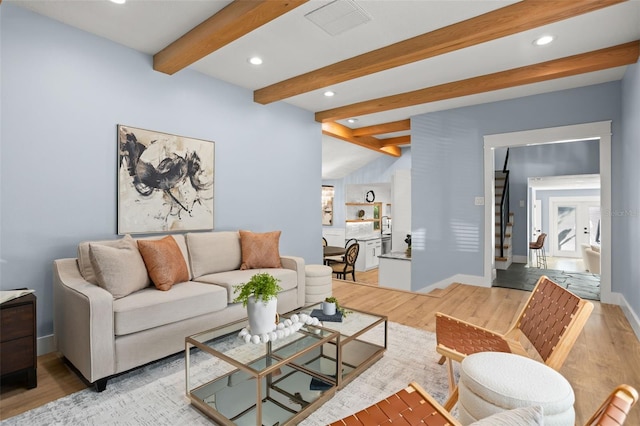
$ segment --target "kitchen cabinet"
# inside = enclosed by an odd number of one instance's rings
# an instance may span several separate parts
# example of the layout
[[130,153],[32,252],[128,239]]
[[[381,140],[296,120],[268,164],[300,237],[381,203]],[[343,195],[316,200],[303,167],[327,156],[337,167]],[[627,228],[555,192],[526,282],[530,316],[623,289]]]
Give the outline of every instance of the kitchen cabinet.
[[361,240],[357,240],[360,245],[360,249],[355,267],[356,271],[366,271],[377,268],[379,264],[379,257],[382,253],[382,245],[381,238],[374,238],[376,239]]
[[347,224],[352,223],[357,223],[372,222],[374,231],[380,231],[381,227],[381,217],[382,203],[378,202],[374,203],[345,203],[346,209],[346,220]]

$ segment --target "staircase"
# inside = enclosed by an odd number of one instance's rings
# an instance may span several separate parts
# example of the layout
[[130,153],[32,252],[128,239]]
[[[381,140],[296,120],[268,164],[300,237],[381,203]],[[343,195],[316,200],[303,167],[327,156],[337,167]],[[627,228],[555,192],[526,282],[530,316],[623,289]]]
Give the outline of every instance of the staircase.
[[[509,212],[509,189],[508,180],[509,174],[508,169],[502,171],[495,171],[495,235],[496,239],[495,252],[495,265],[496,269],[506,270],[511,264],[513,259],[512,248],[512,243],[513,221],[514,213]],[[505,169],[506,169],[506,160],[505,162]]]

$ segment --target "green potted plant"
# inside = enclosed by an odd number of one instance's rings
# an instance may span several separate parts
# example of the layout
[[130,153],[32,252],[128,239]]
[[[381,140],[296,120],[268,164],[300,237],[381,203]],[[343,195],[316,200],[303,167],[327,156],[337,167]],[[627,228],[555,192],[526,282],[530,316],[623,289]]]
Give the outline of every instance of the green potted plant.
[[326,298],[322,303],[322,310],[325,315],[333,315],[337,312],[341,313],[344,318],[350,312],[341,307],[336,297],[331,296]]
[[252,276],[250,280],[246,283],[234,286],[234,294],[239,292],[238,296],[234,299],[234,303],[238,303],[242,302],[247,309],[250,330],[253,335],[260,335],[272,331],[276,326],[275,321],[277,309],[277,293],[282,290],[278,283],[280,280],[267,273],[259,273]]

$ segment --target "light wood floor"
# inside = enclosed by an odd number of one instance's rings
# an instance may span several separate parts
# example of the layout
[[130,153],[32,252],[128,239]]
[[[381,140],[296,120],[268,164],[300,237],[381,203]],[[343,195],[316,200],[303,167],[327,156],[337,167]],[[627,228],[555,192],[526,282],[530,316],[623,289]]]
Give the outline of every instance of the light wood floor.
[[[454,284],[446,289],[427,295],[380,288],[375,285],[357,284],[350,281],[334,280],[334,295],[346,306],[387,315],[391,321],[435,332],[434,313],[440,311],[503,333],[530,294],[524,291],[501,288],[483,288],[458,284]],[[576,396],[576,423],[582,425],[616,385],[626,383],[640,390],[640,344],[619,306],[595,303],[594,311],[560,372],[570,381]],[[0,395],[0,418],[5,419],[84,388],[83,382],[53,353],[38,358],[38,385],[37,389],[27,390],[15,385],[3,385]],[[627,425],[640,425],[640,407],[635,406],[628,420]],[[366,279],[366,273],[356,274],[359,281]],[[436,349],[425,347],[425,352]]]

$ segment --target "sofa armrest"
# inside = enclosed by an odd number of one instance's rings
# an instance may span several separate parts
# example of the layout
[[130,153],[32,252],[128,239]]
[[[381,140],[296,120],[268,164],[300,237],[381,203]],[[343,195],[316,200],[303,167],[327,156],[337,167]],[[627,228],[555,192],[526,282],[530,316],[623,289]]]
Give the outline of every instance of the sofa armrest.
[[53,267],[54,285],[54,332],[58,350],[72,363],[90,383],[112,375],[116,373],[113,309],[113,297],[110,293],[98,286],[85,281],[81,275],[77,265],[76,259],[59,259],[54,261]]
[[288,256],[281,256],[281,263],[283,268],[293,270],[297,272],[297,285],[298,307],[304,306],[305,302],[306,282],[305,267],[305,263],[304,259],[300,257]]

